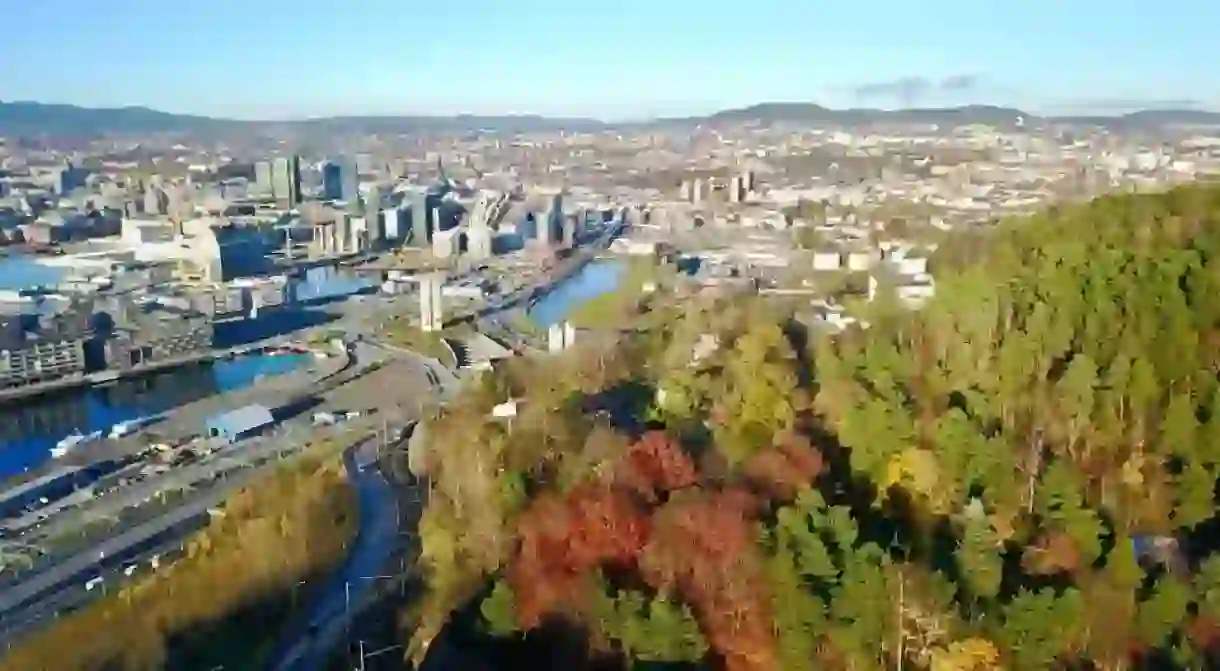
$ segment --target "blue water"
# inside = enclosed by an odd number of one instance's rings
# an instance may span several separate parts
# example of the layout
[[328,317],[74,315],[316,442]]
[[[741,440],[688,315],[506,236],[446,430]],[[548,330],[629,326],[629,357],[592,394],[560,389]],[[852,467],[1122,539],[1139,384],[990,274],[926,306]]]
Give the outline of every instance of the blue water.
[[40,466],[50,457],[49,450],[61,439],[76,429],[86,433],[100,430],[104,432],[116,423],[163,412],[210,395],[249,387],[258,377],[284,374],[302,366],[309,360],[309,355],[291,355],[269,356],[258,354],[187,367],[174,371],[64,395],[54,396],[0,409],[6,419],[0,429],[0,480]]
[[52,286],[58,284],[66,273],[66,267],[53,267],[40,264],[25,256],[19,255],[0,258],[0,289],[7,290],[17,290],[28,289],[40,286]]
[[598,260],[589,263],[576,274],[563,282],[529,309],[530,319],[540,326],[547,327],[561,321],[587,301],[598,296],[617,290],[623,279],[626,269],[620,262],[612,260]]
[[378,283],[375,279],[328,266],[310,268],[302,281],[295,282],[292,290],[297,301],[306,302],[343,297],[377,288]]

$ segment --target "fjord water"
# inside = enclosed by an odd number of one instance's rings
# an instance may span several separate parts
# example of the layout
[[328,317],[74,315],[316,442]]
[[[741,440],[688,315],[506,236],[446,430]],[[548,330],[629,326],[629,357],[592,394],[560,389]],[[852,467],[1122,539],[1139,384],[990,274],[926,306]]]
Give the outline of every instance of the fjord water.
[[83,432],[106,431],[116,423],[163,412],[214,394],[236,391],[249,386],[262,377],[287,373],[303,365],[309,359],[308,355],[279,355],[253,354],[232,359],[188,366],[169,372],[118,382],[111,385],[66,393],[7,405],[0,409],[4,419],[0,424],[0,481],[39,466],[50,458],[49,451],[58,441],[76,430]]

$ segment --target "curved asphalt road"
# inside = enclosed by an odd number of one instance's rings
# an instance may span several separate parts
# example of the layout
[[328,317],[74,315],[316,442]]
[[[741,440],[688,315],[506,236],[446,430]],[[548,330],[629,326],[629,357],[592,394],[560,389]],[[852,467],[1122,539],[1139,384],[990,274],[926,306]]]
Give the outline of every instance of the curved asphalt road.
[[378,443],[374,438],[346,450],[343,458],[345,467],[357,490],[359,527],[355,541],[343,565],[335,572],[317,595],[304,616],[292,623],[282,636],[280,645],[273,654],[268,668],[278,671],[312,671],[323,667],[338,636],[345,628],[355,608],[376,585],[375,577],[392,555],[396,546],[398,533],[397,497],[391,485],[377,467]]

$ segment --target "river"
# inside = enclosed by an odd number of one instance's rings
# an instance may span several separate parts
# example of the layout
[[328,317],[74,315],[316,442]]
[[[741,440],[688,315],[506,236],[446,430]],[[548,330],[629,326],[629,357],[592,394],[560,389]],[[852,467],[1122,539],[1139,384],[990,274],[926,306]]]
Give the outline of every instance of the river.
[[529,309],[529,315],[532,321],[542,327],[548,327],[563,320],[587,301],[601,295],[618,290],[626,272],[626,267],[622,262],[611,259],[599,259],[589,263],[574,275],[561,283]]
[[33,258],[20,254],[0,257],[0,290],[10,290],[14,291],[41,286],[52,286],[62,281],[67,269],[37,263]]
[[278,355],[253,354],[232,359],[186,366],[172,371],[117,382],[111,385],[39,398],[25,403],[6,405],[1,411],[5,419],[0,424],[0,481],[41,465],[48,459],[50,448],[75,429],[87,432],[107,429],[116,423],[166,411],[214,394],[238,390],[249,386],[260,377],[284,374],[300,367],[311,359],[308,355]]

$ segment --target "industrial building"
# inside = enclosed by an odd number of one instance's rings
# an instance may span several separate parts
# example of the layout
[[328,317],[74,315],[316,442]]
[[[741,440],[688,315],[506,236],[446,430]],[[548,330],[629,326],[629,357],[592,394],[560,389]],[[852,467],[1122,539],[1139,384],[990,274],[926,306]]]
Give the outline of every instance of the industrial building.
[[255,404],[242,407],[210,418],[206,423],[207,435],[211,438],[221,439],[231,444],[255,436],[274,425],[275,420],[270,410],[264,406]]

